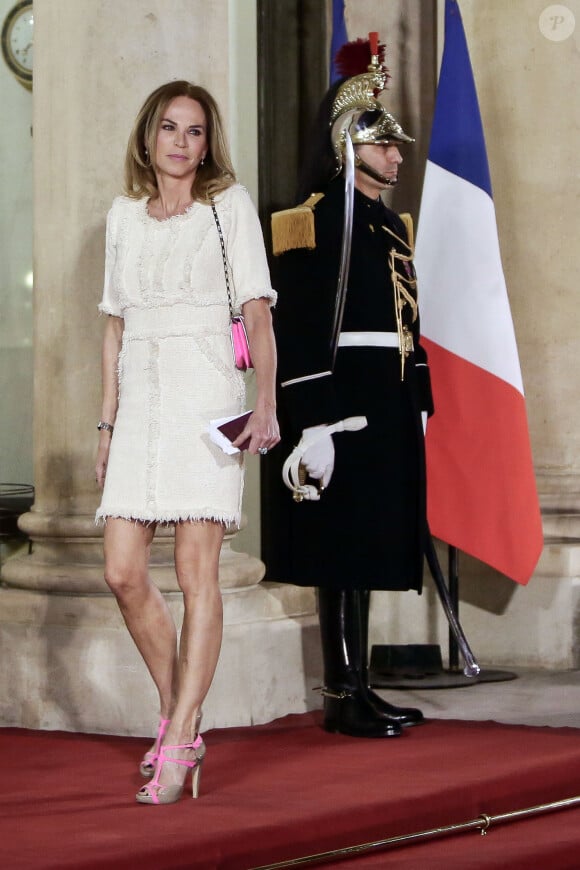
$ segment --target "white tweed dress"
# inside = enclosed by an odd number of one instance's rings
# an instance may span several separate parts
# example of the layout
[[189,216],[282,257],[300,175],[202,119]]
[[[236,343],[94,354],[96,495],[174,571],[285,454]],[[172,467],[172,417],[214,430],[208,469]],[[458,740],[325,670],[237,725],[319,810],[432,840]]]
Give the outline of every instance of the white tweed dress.
[[[230,340],[230,320],[220,242],[211,207],[195,202],[184,214],[160,221],[149,216],[146,199],[115,198],[107,219],[105,279],[100,312],[124,318],[123,342],[119,358],[119,403],[102,499],[96,518],[118,517],[149,522],[174,522],[201,518],[239,525],[243,484],[243,455],[228,456],[210,441],[207,430],[209,420],[243,412],[245,400],[244,377],[234,366]],[[236,313],[249,299],[264,298],[275,303],[258,217],[246,189],[236,183],[216,198],[216,205],[225,241]]]

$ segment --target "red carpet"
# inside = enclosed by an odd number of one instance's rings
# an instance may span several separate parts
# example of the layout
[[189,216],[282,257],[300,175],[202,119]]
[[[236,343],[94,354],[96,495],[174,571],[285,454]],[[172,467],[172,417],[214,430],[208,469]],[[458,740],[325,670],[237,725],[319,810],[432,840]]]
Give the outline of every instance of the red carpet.
[[[474,819],[482,813],[493,815],[580,795],[580,733],[573,729],[554,729],[434,720],[394,740],[357,740],[325,733],[318,725],[318,714],[304,714],[257,727],[216,730],[206,734],[208,753],[202,776],[200,800],[183,797],[178,804],[167,807],[137,806],[132,797],[142,783],[136,765],[148,742],[142,739],[8,729],[0,730],[2,769],[0,808],[0,866],[9,870],[24,868],[71,870],[194,870],[242,870],[318,852]],[[399,870],[494,868],[521,870],[549,866],[558,870],[580,867],[580,810],[565,810],[493,828],[486,837],[470,832],[333,863],[348,870],[393,867]]]

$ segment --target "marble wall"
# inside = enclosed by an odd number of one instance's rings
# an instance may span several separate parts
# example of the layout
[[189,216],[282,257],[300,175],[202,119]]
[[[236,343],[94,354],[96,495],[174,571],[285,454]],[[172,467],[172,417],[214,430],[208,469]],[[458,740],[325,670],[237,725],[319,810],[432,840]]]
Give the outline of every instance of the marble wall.
[[[32,483],[32,373],[33,339],[32,243],[32,206],[33,190],[32,167],[32,94],[19,83],[4,62],[0,59],[0,190],[0,482]],[[12,0],[0,0],[0,22],[4,21],[14,4]]]
[[541,495],[578,501],[580,494],[580,426],[576,379],[573,375],[580,322],[577,288],[580,278],[580,259],[577,246],[579,180],[577,151],[580,122],[580,104],[576,92],[580,63],[580,1],[572,0],[560,5],[568,21],[575,16],[576,28],[565,40],[558,37],[568,31],[544,0],[521,0],[507,4],[497,0],[463,0],[461,7],[478,90],[487,144],[503,261],[519,347],[529,418],[532,444]]

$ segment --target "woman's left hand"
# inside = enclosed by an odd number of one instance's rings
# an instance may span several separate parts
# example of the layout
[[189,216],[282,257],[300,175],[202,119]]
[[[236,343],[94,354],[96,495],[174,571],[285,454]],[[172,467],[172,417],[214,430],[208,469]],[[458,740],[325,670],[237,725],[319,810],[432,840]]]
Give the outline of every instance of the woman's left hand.
[[271,315],[268,300],[264,298],[250,300],[243,305],[242,310],[245,320],[251,354],[256,380],[256,400],[255,409],[248,421],[244,430],[233,443],[237,448],[250,437],[250,443],[248,449],[250,453],[264,455],[280,441],[279,427],[276,417],[275,386],[276,354]]
[[250,417],[242,433],[232,442],[234,446],[238,447],[250,437],[250,443],[248,448],[248,452],[255,455],[258,454],[264,455],[280,441],[280,436],[278,423],[274,409],[264,408],[265,409],[257,408]]

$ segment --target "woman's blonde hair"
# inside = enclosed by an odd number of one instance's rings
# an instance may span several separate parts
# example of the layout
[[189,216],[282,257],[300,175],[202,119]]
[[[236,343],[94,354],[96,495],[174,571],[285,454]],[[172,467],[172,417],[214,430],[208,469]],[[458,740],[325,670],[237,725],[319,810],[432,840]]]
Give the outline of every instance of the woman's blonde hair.
[[148,96],[138,114],[128,142],[125,163],[125,193],[132,198],[156,197],[158,193],[157,182],[151,158],[156,152],[157,134],[167,106],[174,98],[184,96],[196,101],[202,106],[206,120],[206,133],[208,148],[203,165],[199,164],[191,189],[192,198],[199,201],[209,203],[211,199],[236,181],[217,103],[208,91],[202,87],[183,80],[168,83],[159,87]]

